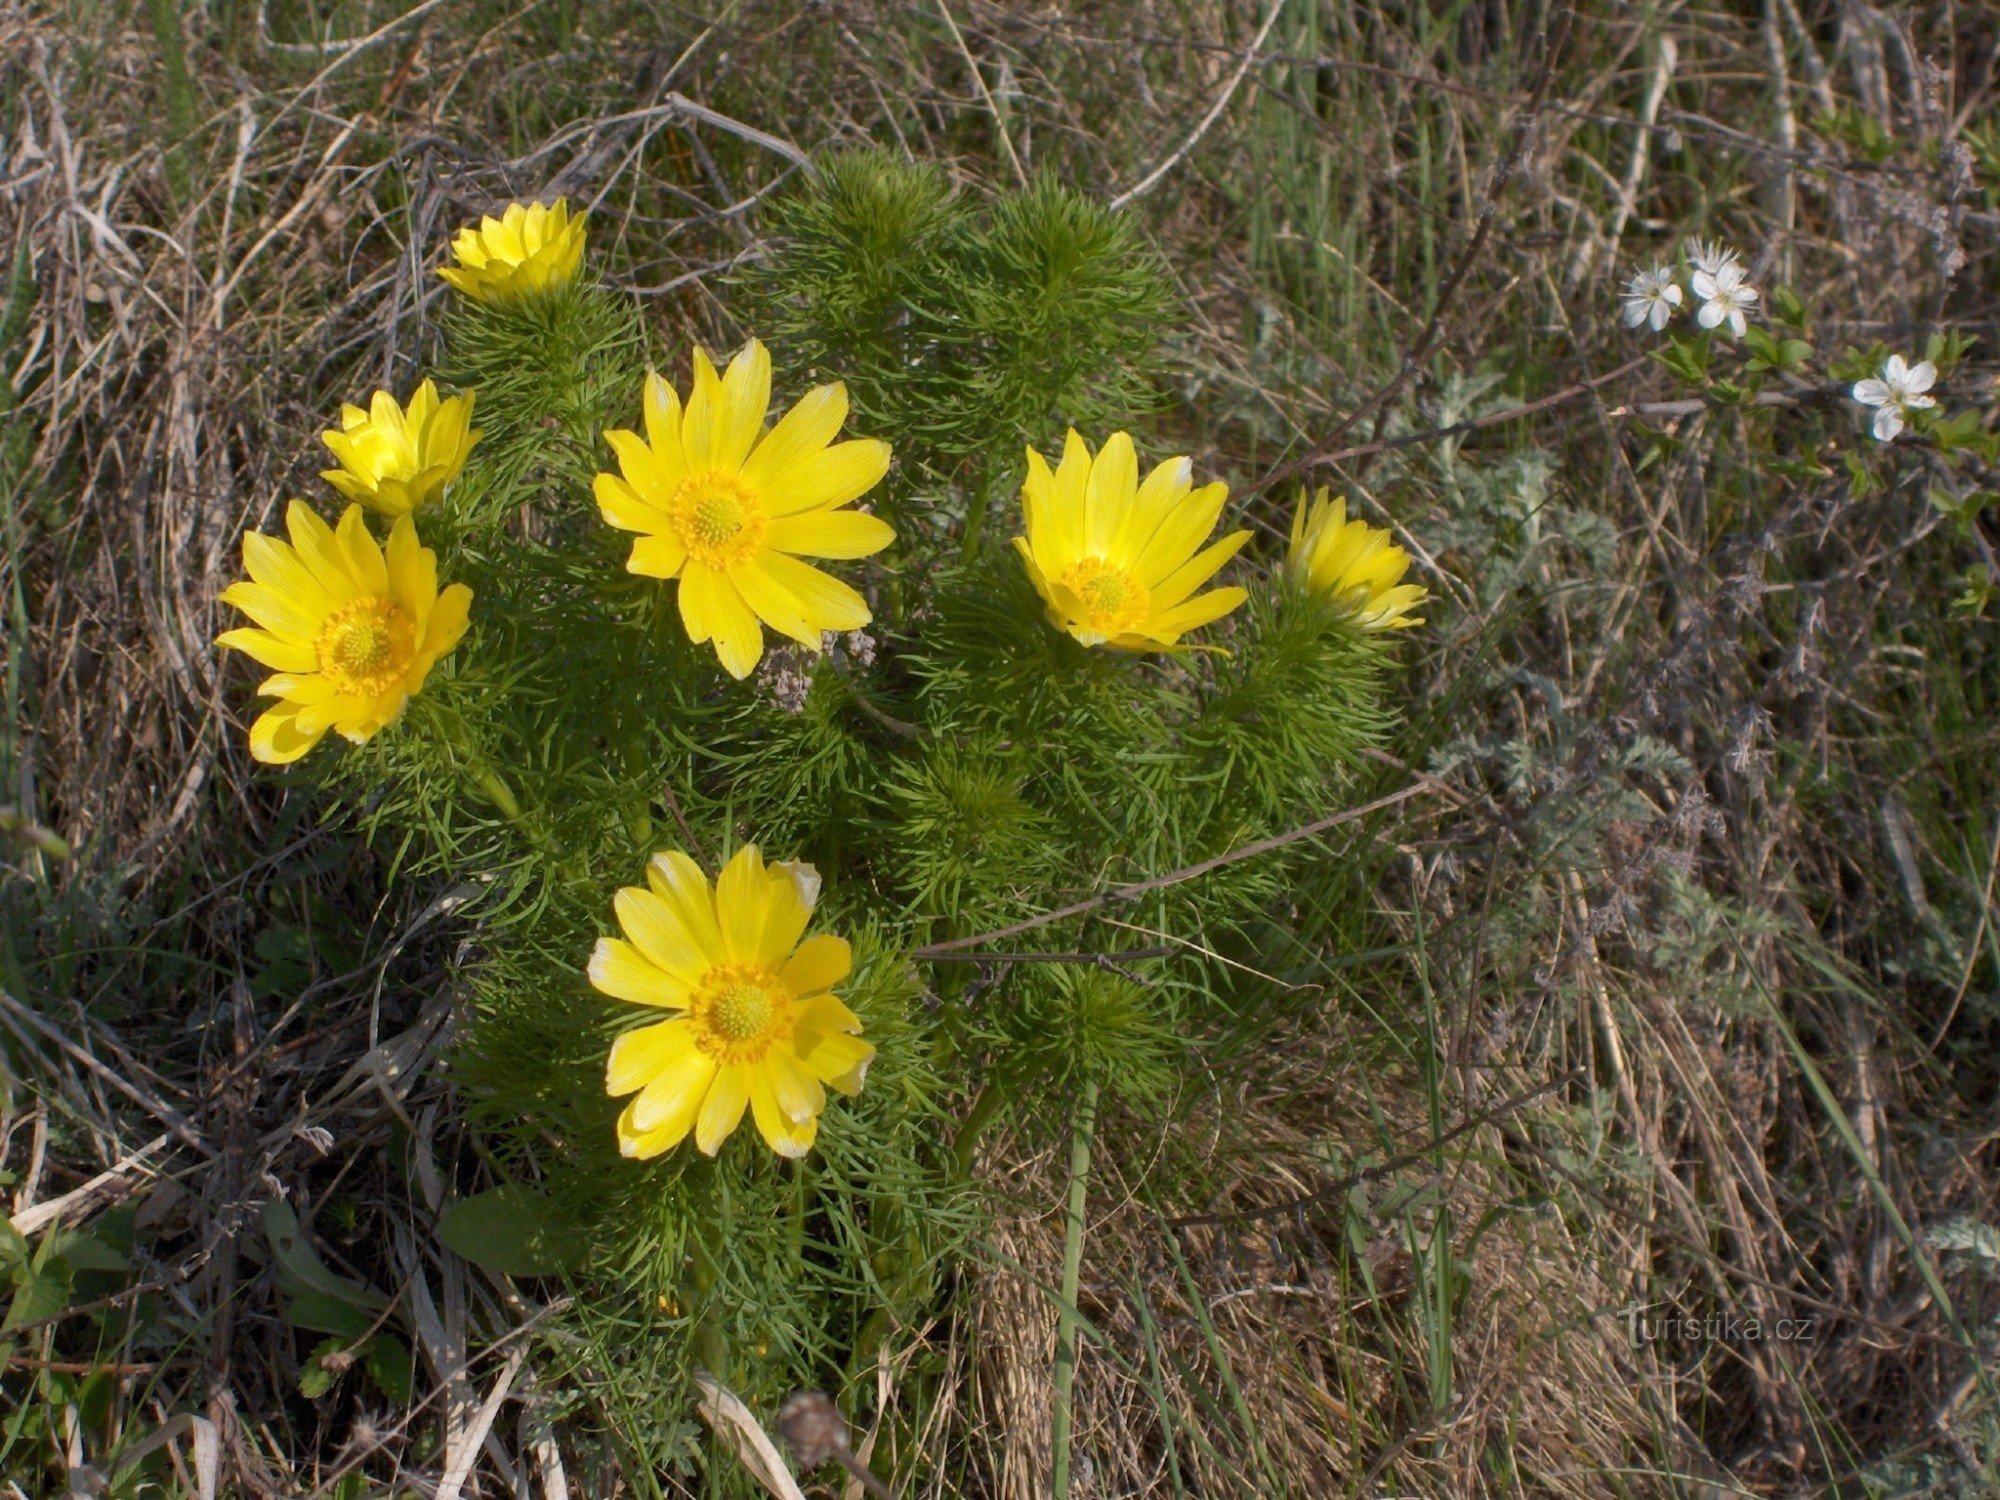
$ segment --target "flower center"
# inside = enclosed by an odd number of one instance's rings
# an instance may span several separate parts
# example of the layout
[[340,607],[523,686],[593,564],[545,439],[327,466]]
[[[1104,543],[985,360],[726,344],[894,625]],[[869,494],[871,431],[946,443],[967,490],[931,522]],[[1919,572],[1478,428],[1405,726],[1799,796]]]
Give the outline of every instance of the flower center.
[[416,631],[414,622],[391,599],[364,596],[336,609],[325,619],[315,643],[319,671],[342,693],[376,698],[393,689],[406,675],[415,659]]
[[691,558],[715,568],[725,568],[743,561],[754,552],[766,529],[765,508],[758,493],[733,473],[711,469],[691,474],[679,487],[668,507],[676,529]]
[[1143,624],[1150,610],[1150,592],[1132,573],[1119,565],[1099,557],[1085,557],[1064,573],[1060,581],[1080,599],[1083,611],[1082,623],[1092,630],[1109,634],[1118,634]]
[[794,998],[771,971],[749,964],[726,964],[709,969],[691,999],[689,1010],[697,1045],[721,1063],[761,1061],[774,1044],[790,1035],[793,1023]]

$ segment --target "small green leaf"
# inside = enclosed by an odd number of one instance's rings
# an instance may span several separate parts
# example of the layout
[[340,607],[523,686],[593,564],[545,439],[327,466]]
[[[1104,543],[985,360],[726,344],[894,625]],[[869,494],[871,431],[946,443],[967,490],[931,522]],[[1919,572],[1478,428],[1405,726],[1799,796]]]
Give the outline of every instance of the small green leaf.
[[303,1330],[335,1335],[351,1340],[364,1336],[374,1324],[376,1318],[367,1311],[341,1299],[317,1293],[302,1293],[289,1298],[287,1306],[288,1321],[295,1327]]
[[121,1272],[129,1268],[127,1257],[89,1231],[58,1228],[51,1231],[52,1253],[66,1261],[73,1271]]
[[522,1184],[508,1184],[453,1203],[438,1222],[438,1237],[460,1256],[488,1271],[517,1276],[549,1276],[578,1266],[584,1257],[585,1245],[575,1226],[561,1221],[547,1198]]
[[379,1334],[369,1340],[362,1353],[364,1367],[377,1388],[392,1402],[400,1406],[408,1404],[412,1398],[414,1379],[413,1362],[409,1348],[399,1339],[389,1334]]
[[340,1359],[347,1351],[349,1341],[336,1337],[324,1340],[316,1346],[301,1369],[298,1384],[300,1393],[308,1399],[315,1400],[329,1392],[338,1381],[345,1368]]

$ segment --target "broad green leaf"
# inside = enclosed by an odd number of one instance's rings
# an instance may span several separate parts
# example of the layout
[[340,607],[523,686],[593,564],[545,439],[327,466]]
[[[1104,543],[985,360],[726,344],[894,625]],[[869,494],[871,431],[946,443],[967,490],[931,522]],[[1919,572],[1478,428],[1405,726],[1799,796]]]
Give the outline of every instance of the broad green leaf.
[[451,1204],[438,1223],[438,1237],[460,1256],[488,1271],[515,1276],[550,1276],[579,1265],[586,1247],[575,1227],[560,1220],[549,1201],[530,1187],[508,1184]]
[[353,1279],[341,1276],[327,1267],[307,1240],[293,1209],[280,1199],[268,1199],[260,1208],[261,1221],[276,1265],[278,1286],[290,1298],[313,1292],[342,1301],[375,1313],[389,1305],[385,1297]]
[[318,1293],[303,1293],[289,1297],[287,1309],[288,1320],[294,1327],[309,1331],[337,1335],[350,1341],[363,1337],[374,1324],[374,1315],[348,1301]]

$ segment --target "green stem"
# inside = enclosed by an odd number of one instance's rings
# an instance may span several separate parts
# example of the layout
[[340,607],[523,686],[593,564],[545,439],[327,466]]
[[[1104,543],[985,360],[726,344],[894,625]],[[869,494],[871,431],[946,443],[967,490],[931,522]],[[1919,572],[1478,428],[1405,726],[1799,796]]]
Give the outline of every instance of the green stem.
[[982,477],[968,503],[962,539],[962,559],[969,561],[975,554],[989,507],[991,483],[988,472],[982,467]]
[[[726,1384],[731,1380],[726,1343],[720,1322],[716,1291],[719,1278],[717,1268],[707,1245],[698,1230],[689,1240],[694,1297],[689,1300],[698,1320],[695,1336],[697,1362],[717,1380]],[[727,1221],[726,1212],[719,1216],[722,1223]]]
[[1073,1125],[1070,1159],[1070,1181],[1065,1227],[1064,1256],[1055,1357],[1052,1423],[1052,1493],[1055,1500],[1068,1500],[1070,1490],[1071,1446],[1073,1422],[1072,1394],[1077,1354],[1078,1328],[1077,1311],[1090,1160],[1098,1094],[1096,1080],[1085,1081]]
[[980,1136],[1007,1103],[1005,1091],[994,1081],[988,1081],[981,1089],[954,1139],[953,1154],[959,1178],[969,1178]]

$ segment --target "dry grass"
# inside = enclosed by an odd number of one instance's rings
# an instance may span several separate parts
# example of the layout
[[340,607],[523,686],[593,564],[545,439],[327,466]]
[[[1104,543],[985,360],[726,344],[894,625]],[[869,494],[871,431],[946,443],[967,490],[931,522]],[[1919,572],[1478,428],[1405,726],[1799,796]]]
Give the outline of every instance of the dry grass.
[[[215,1423],[227,1488],[247,1494],[360,1493],[647,1493],[596,1430],[620,1421],[538,1376],[532,1336],[560,1312],[468,1271],[430,1232],[449,1185],[476,1168],[442,1073],[461,940],[448,891],[386,897],[385,860],[251,772],[239,720],[246,693],[209,647],[238,535],[313,481],[312,436],[339,395],[412,370],[429,334],[429,257],[447,226],[500,196],[560,188],[598,205],[599,247],[669,338],[729,330],[722,269],[757,253],[755,203],[789,167],[727,120],[809,147],[870,139],[948,160],[969,186],[1048,162],[1113,195],[1172,165],[1142,200],[1189,299],[1171,427],[1251,489],[1300,453],[1455,420],[1451,378],[1501,374],[1500,407],[1606,373],[1634,352],[1611,325],[1610,278],[1687,227],[1731,234],[1824,313],[1824,342],[1914,344],[1941,323],[2000,340],[1990,177],[1967,178],[1951,146],[1992,121],[1999,32],[1973,7],[1795,3],[1583,9],[1540,107],[1528,107],[1550,6],[1285,7],[1257,53],[1258,5],[749,4],[602,15],[550,3],[338,6],[331,47],[286,6],[186,7],[187,93],[177,96],[149,6],[0,4],[0,252],[32,258],[35,303],[0,372],[25,399],[0,447],[11,624],[5,800],[71,843],[67,861],[9,847],[1,1150],[18,1223],[79,1225],[133,1207],[133,1293],[18,1335],[5,1403],[49,1404],[51,1429],[0,1464],[31,1495],[189,1410]],[[2000,1418],[1978,1372],[1994,1256],[1939,1254],[1926,1231],[1999,1221],[1991,1044],[2000,1016],[1995,628],[1942,610],[1950,538],[1923,506],[1925,473],[1888,495],[1850,500],[1843,479],[1769,478],[1738,428],[1660,416],[1678,446],[1644,472],[1627,404],[1672,394],[1653,372],[1467,440],[1352,460],[1325,475],[1441,553],[1431,584],[1449,597],[1416,672],[1407,757],[1440,773],[1351,929],[1386,950],[1345,993],[1207,1079],[1166,1138],[1111,1116],[1090,1204],[1078,1429],[1091,1494],[1895,1494],[1991,1476]],[[1027,1132],[994,1143],[981,1169],[999,1202],[986,1256],[883,1380],[922,1493],[1042,1494],[1061,1244],[1062,1154]],[[292,1201],[333,1268],[393,1291],[418,1334],[418,1400],[397,1412],[355,1380],[305,1402],[258,1204]],[[1633,1340],[1628,1308],[1814,1323],[1811,1340]],[[1503,454],[1533,445],[1549,457],[1551,518],[1487,503]],[[1843,108],[1935,149],[1877,163],[1812,121]],[[43,1376],[110,1361],[112,1394],[79,1426]],[[1365,408],[1435,330],[1402,401]],[[159,1482],[195,1485],[193,1447],[177,1438]],[[1412,1150],[1418,1158],[1328,1197],[1327,1184]],[[1991,361],[1970,366],[1958,399],[1990,403]]]

